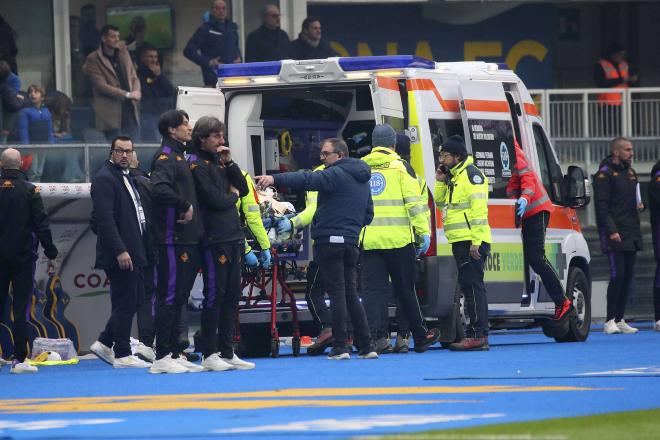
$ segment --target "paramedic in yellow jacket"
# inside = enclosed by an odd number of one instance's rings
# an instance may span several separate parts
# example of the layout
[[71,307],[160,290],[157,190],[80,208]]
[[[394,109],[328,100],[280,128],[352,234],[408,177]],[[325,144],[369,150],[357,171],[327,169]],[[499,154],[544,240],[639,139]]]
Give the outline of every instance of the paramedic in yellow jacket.
[[458,282],[465,299],[465,311],[469,317],[469,323],[466,327],[466,338],[451,345],[449,349],[459,351],[488,350],[488,303],[483,280],[486,257],[490,254],[491,233],[488,221],[488,182],[484,175],[473,163],[473,158],[468,155],[463,138],[457,134],[448,139],[442,147],[440,154],[440,164],[436,172],[435,198],[437,207],[442,210],[444,233],[451,245],[458,269]]
[[[325,301],[325,295],[326,291],[319,273],[319,267],[315,260],[311,260],[307,270],[307,280],[306,293],[305,297],[310,311],[315,320],[321,326],[321,330],[316,339],[315,343],[307,348],[307,354],[314,356],[323,354],[327,347],[331,347],[333,343],[331,323],[332,319],[329,308]],[[282,217],[277,224],[277,232],[281,235],[288,233],[295,233],[301,231],[307,226],[311,224],[317,207],[317,191],[307,191],[305,199],[306,202],[305,209],[292,218]],[[325,169],[325,165],[322,164],[313,170],[318,171]]]
[[414,338],[416,352],[422,352],[440,339],[438,329],[429,331],[426,326],[417,300],[415,288],[416,266],[416,256],[426,252],[430,245],[430,238],[427,201],[421,197],[419,184],[395,151],[396,133],[387,123],[375,127],[372,134],[372,151],[362,159],[371,167],[370,187],[374,206],[374,217],[371,223],[362,230],[361,241],[364,250],[362,262],[363,293],[362,298],[373,339],[378,353],[391,352],[392,348],[389,341],[387,307],[389,287],[388,282],[391,277],[394,293],[407,319]]
[[[237,207],[239,211],[244,217],[248,228],[259,245],[261,249],[260,259],[263,266],[268,267],[271,261],[270,242],[262,221],[258,197],[253,180],[246,171],[242,170],[243,175],[247,182],[250,191],[247,195],[239,199],[237,203]],[[245,261],[248,266],[257,266],[258,262],[257,258],[250,246],[246,244],[246,248]]]

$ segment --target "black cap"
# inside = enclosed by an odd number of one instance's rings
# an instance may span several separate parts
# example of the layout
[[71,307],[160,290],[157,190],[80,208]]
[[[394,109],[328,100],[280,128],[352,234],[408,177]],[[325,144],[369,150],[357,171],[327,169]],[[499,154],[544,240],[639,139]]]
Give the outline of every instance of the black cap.
[[410,156],[411,152],[410,139],[407,135],[397,133],[396,138],[396,153],[402,156]]
[[453,135],[442,145],[441,152],[445,152],[457,155],[462,155],[467,154],[467,151],[464,140],[461,135]]

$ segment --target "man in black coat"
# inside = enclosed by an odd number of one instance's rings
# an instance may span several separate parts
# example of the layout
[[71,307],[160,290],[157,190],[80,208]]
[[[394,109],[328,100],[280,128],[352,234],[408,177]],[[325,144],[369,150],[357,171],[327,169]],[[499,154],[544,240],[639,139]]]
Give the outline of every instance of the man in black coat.
[[93,221],[97,232],[96,259],[95,268],[104,270],[110,282],[110,293],[112,312],[105,328],[90,348],[100,358],[118,368],[146,368],[152,365],[143,361],[131,354],[130,336],[133,317],[136,311],[138,298],[142,297],[142,270],[146,263],[146,257],[143,239],[147,226],[139,194],[133,178],[129,175],[129,168],[133,151],[133,143],[130,137],[118,136],[111,143],[110,158],[97,173],[92,180],[91,193],[93,208]]
[[259,28],[248,35],[246,43],[246,62],[254,62],[275,61],[285,59],[289,59],[292,57],[291,44],[287,33],[280,28],[280,12],[278,7],[274,5],[266,5],[262,11],[262,24]]
[[654,256],[656,260],[656,269],[654,283],[654,312],[655,318],[654,330],[660,333],[660,160],[652,167],[651,176],[651,180],[649,184],[649,204]]
[[321,59],[339,56],[329,45],[327,41],[322,38],[321,24],[319,19],[315,17],[307,17],[302,24],[302,29],[298,38],[292,42],[292,47],[293,59],[299,60],[316,59]]
[[149,44],[145,44],[141,49],[139,62],[137,68],[137,75],[140,81],[142,97],[141,104],[141,134],[143,142],[159,142],[158,123],[160,115],[172,107],[174,103],[174,88],[162,70],[157,49]]
[[642,249],[642,240],[639,211],[643,206],[638,198],[638,181],[636,173],[631,166],[633,154],[633,145],[629,139],[618,137],[611,142],[611,155],[602,161],[594,178],[595,206],[598,228],[603,252],[607,255],[610,268],[610,278],[607,294],[607,321],[604,328],[605,334],[620,333],[636,333],[638,330],[628,325],[624,319],[625,307],[634,276],[636,253]]
[[0,178],[0,311],[4,308],[9,298],[9,285],[12,283],[14,324],[13,328],[14,346],[14,361],[11,368],[11,373],[30,373],[37,372],[37,368],[24,361],[27,355],[27,328],[25,311],[32,295],[34,266],[37,258],[37,245],[34,239],[35,234],[41,244],[48,259],[48,273],[55,272],[55,262],[58,252],[53,243],[47,215],[38,188],[31,184],[20,169],[22,160],[19,151],[10,148],[3,151],[0,160],[2,171]]

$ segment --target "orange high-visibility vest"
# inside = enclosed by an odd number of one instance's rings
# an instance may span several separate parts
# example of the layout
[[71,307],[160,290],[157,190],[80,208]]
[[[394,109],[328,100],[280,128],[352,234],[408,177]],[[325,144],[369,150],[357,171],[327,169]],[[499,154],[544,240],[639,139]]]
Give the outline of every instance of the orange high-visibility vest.
[[[599,63],[603,69],[606,79],[620,79],[623,81],[628,81],[629,75],[628,64],[623,60],[618,66],[618,68],[612,64],[609,60],[601,59]],[[597,96],[598,104],[620,106],[622,105],[622,94],[618,93],[602,93]],[[629,86],[626,82],[613,87],[616,88],[628,88]]]
[[554,207],[537,173],[529,167],[527,158],[524,152],[516,141],[514,141],[516,158],[516,164],[511,176],[506,187],[507,197],[517,198],[522,197],[527,199],[528,203],[527,208],[523,216],[525,218],[531,217],[541,211],[546,211],[550,213],[554,212]]

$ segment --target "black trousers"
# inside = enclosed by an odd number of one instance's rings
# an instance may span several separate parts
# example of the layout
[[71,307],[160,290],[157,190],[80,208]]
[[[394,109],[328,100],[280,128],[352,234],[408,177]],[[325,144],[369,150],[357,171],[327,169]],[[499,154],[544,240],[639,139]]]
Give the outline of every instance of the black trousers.
[[243,242],[237,242],[217,244],[203,248],[203,256],[202,263],[204,284],[203,293],[204,297],[201,315],[201,334],[203,343],[202,354],[206,357],[220,351],[222,358],[233,358],[233,338],[235,327],[235,320],[239,301],[241,297],[241,265],[244,252]]
[[182,309],[187,303],[188,298],[201,264],[198,245],[159,245],[158,250],[158,257],[156,295],[156,314],[155,318],[156,340],[156,359],[160,359],[171,353],[176,356],[179,351],[178,346]]
[[309,264],[307,272],[306,299],[308,307],[315,321],[320,325],[321,329],[325,329],[331,327],[331,315],[330,310],[325,301],[326,290],[320,274],[320,267],[313,259]]
[[155,265],[148,265],[143,270],[142,294],[138,302],[137,316],[138,334],[139,341],[148,346],[153,346],[154,340],[154,323],[156,299],[155,293],[157,272]]
[[33,293],[33,274],[34,262],[31,258],[22,262],[10,261],[0,261],[0,312],[9,306],[9,286],[11,282],[13,300],[12,305],[12,309],[14,320],[12,332],[14,341],[14,358],[21,362],[27,357],[28,345],[26,315],[27,307]]
[[99,335],[98,340],[105,345],[113,348],[116,359],[131,355],[130,338],[133,317],[137,308],[138,299],[143,296],[143,279],[141,267],[134,267],[133,270],[107,269],[105,271],[110,283],[111,314],[103,331]]
[[362,299],[369,323],[372,338],[388,337],[389,333],[388,328],[389,319],[388,306],[390,296],[389,279],[392,283],[392,291],[404,314],[415,339],[423,339],[428,330],[425,325],[416,295],[415,286],[416,268],[415,246],[411,243],[405,247],[394,249],[364,250],[362,258],[362,280],[363,286]]
[[525,262],[539,275],[549,295],[556,305],[561,305],[565,298],[564,290],[562,286],[558,275],[546,257],[545,252],[545,241],[546,231],[550,215],[547,211],[539,211],[541,212],[527,218],[522,218],[522,232],[523,250]]
[[463,241],[452,243],[452,251],[455,258],[458,270],[458,282],[465,299],[464,309],[469,321],[466,326],[466,338],[477,338],[486,336],[488,333],[488,302],[486,292],[484,285],[484,271],[486,258],[490,253],[490,244],[485,242],[481,244],[479,251],[482,256],[478,261],[472,258],[469,253],[471,241]]
[[654,282],[654,313],[656,321],[660,320],[660,260],[656,260],[656,268]]
[[356,245],[340,243],[323,243],[315,245],[314,254],[320,267],[322,280],[330,297],[334,348],[342,349],[346,348],[347,330],[346,324],[347,312],[353,325],[354,335],[361,348],[369,347],[371,340],[366,315],[357,293],[357,269],[359,257],[359,250]]
[[607,291],[607,321],[613,319],[617,322],[624,318],[626,304],[629,292],[632,286],[636,257],[636,252],[621,252],[611,251],[607,253],[610,272],[610,279]]

